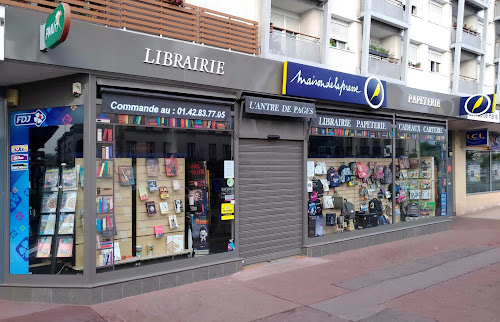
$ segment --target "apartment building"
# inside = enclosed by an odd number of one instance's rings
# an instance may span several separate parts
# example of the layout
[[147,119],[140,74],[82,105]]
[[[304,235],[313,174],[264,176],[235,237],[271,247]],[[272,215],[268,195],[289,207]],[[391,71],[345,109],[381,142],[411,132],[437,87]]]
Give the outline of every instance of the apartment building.
[[494,1],[302,0],[150,0],[28,1],[0,0],[0,102],[2,127],[0,177],[5,198],[0,203],[5,215],[0,222],[0,299],[91,304],[232,274],[245,265],[293,255],[321,256],[423,234],[436,233],[450,228],[451,216],[500,204],[500,178],[497,174],[499,113],[492,111],[498,80],[497,21],[500,17]]

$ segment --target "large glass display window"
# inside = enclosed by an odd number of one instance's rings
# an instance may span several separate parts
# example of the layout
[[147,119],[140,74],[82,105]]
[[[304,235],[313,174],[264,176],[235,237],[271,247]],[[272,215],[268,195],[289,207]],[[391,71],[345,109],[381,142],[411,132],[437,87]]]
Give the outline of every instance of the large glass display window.
[[313,122],[308,144],[307,174],[308,210],[308,237],[315,237],[343,233],[391,224],[393,213],[391,195],[393,178],[392,169],[392,145],[391,122],[383,120],[371,120],[329,115],[319,115]]
[[84,238],[83,233],[84,222],[83,217],[85,208],[84,199],[83,126],[83,106],[68,106],[27,111],[15,111],[10,114],[10,208],[10,274],[79,274],[83,269]]
[[[99,107],[97,112],[96,155],[96,212],[94,216],[97,242],[96,257],[97,273],[163,262],[173,261],[233,251],[235,247],[234,206],[235,200],[232,122],[229,105],[218,108],[209,106],[191,107],[180,101],[175,103],[176,114],[185,113],[189,118],[155,116],[136,114],[105,113],[107,99],[103,99],[103,107]],[[173,105],[172,101],[156,100],[155,105],[161,107]],[[114,96],[109,106],[115,102],[129,97]]]
[[398,131],[396,135],[396,155],[397,161],[395,195],[395,217],[397,221],[410,221],[446,215],[447,192],[446,188],[447,176],[447,163],[446,158],[447,148],[445,127],[441,125],[424,124],[397,122]]

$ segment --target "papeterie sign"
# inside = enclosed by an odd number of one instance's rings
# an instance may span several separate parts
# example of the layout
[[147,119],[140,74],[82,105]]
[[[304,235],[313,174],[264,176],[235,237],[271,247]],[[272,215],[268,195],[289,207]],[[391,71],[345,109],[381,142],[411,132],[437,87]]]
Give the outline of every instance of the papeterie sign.
[[245,99],[245,112],[250,113],[294,117],[310,118],[316,116],[315,103],[306,103],[291,101],[247,96]]
[[363,130],[386,131],[391,131],[392,127],[391,122],[384,120],[373,120],[358,118],[353,118],[340,116],[322,115],[318,114],[317,118],[312,119],[311,126],[315,127],[324,128],[337,128],[344,129]]
[[289,95],[352,103],[367,105],[375,109],[386,106],[386,83],[373,76],[367,78],[363,77],[305,65],[289,62],[284,62],[282,94]]
[[431,107],[440,107],[441,103],[441,100],[436,98],[432,98],[424,96],[408,94],[408,103],[412,104],[423,105]]
[[61,3],[56,8],[48,17],[44,26],[44,39],[46,48],[54,49],[61,43],[65,41],[69,32],[71,19],[71,11],[69,5],[65,3]]

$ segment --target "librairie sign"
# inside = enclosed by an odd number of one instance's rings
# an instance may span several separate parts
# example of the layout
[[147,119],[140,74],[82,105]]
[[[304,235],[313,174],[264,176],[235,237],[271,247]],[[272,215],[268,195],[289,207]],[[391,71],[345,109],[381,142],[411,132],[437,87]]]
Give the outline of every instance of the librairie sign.
[[46,20],[45,24],[40,26],[40,50],[44,51],[48,48],[53,49],[66,40],[69,32],[71,20],[71,11],[69,5],[65,3],[60,3],[49,15]]
[[282,116],[308,118],[316,117],[315,103],[307,103],[266,98],[247,96],[245,99],[245,112],[250,113]]
[[321,115],[319,113],[317,118],[313,118],[311,122],[311,126],[315,127],[324,128],[339,128],[343,129],[364,130],[387,131],[391,131],[392,127],[391,122],[383,120],[371,120],[359,118],[343,117],[339,116]]
[[367,105],[375,109],[386,106],[386,83],[373,76],[368,78],[305,65],[284,61],[282,94],[296,96],[351,103]]
[[204,120],[227,121],[231,121],[231,110],[229,106],[214,104],[185,101],[164,98],[122,94],[102,92],[102,107],[103,113],[137,115],[141,115],[155,117],[178,118],[183,119],[199,119]]

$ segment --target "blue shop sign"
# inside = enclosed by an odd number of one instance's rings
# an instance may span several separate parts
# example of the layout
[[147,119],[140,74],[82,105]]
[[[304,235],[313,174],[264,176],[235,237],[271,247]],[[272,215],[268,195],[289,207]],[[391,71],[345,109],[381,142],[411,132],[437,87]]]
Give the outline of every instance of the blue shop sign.
[[494,113],[496,104],[496,94],[485,95],[483,94],[478,94],[473,96],[467,97],[461,97],[460,102],[459,115],[464,115],[479,116],[488,113]]
[[375,109],[387,106],[386,93],[386,82],[379,80],[376,76],[363,77],[305,65],[285,61],[284,65],[282,94],[303,97],[367,105]]
[[488,144],[488,130],[486,129],[481,129],[479,130],[475,130],[467,131],[466,134],[466,146],[487,146]]

